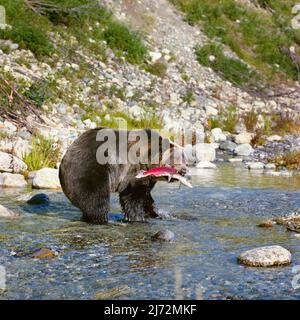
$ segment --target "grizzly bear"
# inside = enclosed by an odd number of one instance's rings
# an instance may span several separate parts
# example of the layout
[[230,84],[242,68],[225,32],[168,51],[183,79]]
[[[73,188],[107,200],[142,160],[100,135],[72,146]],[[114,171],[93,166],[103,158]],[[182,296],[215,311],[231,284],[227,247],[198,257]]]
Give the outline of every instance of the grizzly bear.
[[86,131],[73,142],[64,155],[59,170],[59,177],[63,191],[73,205],[79,208],[83,214],[82,220],[90,223],[101,224],[107,223],[110,206],[110,195],[113,191],[118,193],[125,220],[129,222],[144,221],[145,216],[154,218],[158,216],[151,193],[158,179],[152,175],[138,180],[136,177],[141,170],[148,170],[163,165],[168,165],[174,167],[180,175],[184,176],[186,172],[186,167],[183,149],[168,140],[152,129],[138,130],[120,130],[101,127]]

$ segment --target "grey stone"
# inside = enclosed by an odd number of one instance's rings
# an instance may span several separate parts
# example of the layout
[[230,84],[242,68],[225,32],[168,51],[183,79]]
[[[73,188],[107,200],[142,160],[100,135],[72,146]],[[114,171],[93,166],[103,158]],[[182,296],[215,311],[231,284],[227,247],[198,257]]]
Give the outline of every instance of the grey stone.
[[1,175],[0,173],[0,185],[3,187],[10,187],[19,188],[23,188],[27,186],[27,183],[23,175],[19,174],[6,173],[2,173]]
[[239,156],[248,156],[252,154],[254,150],[253,149],[250,144],[240,144],[242,145],[238,145],[234,150],[234,154],[238,155]]
[[162,230],[157,232],[153,237],[152,235],[152,240],[157,241],[162,241],[169,242],[174,240],[175,238],[175,234],[169,230],[167,228],[166,230]]
[[277,245],[261,247],[249,250],[241,254],[238,258],[238,262],[245,265],[249,266],[258,267],[266,267],[279,266],[286,265],[291,263],[291,253],[286,249],[282,247]]
[[35,175],[32,182],[33,187],[39,189],[59,189],[60,187],[60,183],[58,175],[58,170],[56,169],[48,168],[44,168],[39,170],[38,170]]
[[0,203],[0,218],[13,219],[19,217],[19,214],[16,213],[8,209],[2,205]]

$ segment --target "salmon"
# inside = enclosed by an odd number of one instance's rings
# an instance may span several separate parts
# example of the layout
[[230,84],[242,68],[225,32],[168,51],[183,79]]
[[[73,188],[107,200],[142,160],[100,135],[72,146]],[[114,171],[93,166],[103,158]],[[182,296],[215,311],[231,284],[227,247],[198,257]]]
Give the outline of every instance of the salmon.
[[150,176],[159,177],[167,177],[169,182],[173,179],[177,180],[184,185],[192,189],[192,185],[188,182],[186,178],[180,174],[178,172],[174,167],[166,166],[160,166],[162,167],[158,167],[145,171],[143,170],[136,175],[136,179],[137,177],[138,179]]

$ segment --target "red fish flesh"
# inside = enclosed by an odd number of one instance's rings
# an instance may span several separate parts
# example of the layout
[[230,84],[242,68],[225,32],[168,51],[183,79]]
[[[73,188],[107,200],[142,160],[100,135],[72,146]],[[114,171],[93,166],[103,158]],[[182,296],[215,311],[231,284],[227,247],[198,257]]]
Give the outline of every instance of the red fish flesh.
[[162,167],[157,167],[149,170],[147,171],[143,171],[139,172],[136,178],[142,178],[150,176],[161,177],[165,176],[166,177],[167,177],[169,182],[173,179],[177,180],[184,185],[188,187],[192,188],[192,186],[187,180],[187,179],[180,174],[178,172],[174,167],[166,166],[160,166]]

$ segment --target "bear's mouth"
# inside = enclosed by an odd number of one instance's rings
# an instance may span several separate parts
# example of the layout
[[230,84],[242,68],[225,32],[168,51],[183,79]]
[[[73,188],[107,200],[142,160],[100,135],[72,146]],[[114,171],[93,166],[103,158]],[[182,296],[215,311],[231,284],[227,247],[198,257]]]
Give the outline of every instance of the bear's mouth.
[[182,184],[188,187],[192,188],[192,186],[188,180],[184,177],[187,171],[186,168],[180,168],[178,171],[175,167],[167,166],[162,166],[160,167],[156,167],[146,171],[142,171],[135,177],[138,178],[142,178],[151,176],[156,178],[158,179],[163,178],[161,179],[166,180],[169,182],[173,182],[178,181]]

